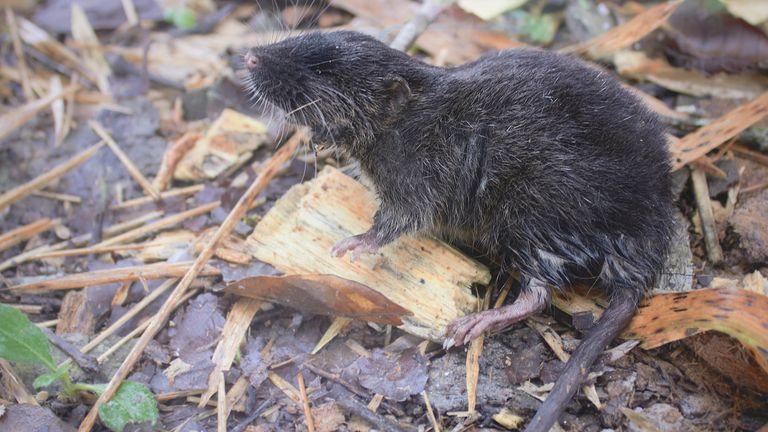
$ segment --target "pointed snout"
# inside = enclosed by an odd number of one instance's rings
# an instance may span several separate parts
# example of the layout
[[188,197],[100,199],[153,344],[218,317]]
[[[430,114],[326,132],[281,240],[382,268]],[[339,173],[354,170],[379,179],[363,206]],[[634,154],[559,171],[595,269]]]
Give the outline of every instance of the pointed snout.
[[245,54],[244,58],[244,62],[247,69],[252,72],[256,70],[259,66],[259,61],[257,57],[251,52],[250,51]]

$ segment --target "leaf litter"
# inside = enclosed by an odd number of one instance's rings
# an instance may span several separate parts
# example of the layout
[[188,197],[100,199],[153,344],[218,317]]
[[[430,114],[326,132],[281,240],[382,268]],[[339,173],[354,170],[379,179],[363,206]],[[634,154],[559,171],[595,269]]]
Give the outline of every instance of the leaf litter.
[[[152,319],[173,303],[169,323],[141,349],[128,378],[107,407],[119,405],[123,387],[139,386],[130,403],[158,399],[160,411],[119,410],[118,420],[103,419],[96,427],[119,430],[130,422],[157,421],[164,428],[252,430],[350,430],[399,427],[509,426],[533,413],[563,364],[551,349],[566,355],[578,345],[579,332],[593,323],[603,299],[578,294],[556,301],[548,328],[558,336],[544,344],[539,334],[523,324],[487,338],[468,363],[463,352],[443,352],[406,332],[434,340],[450,314],[468,313],[476,306],[471,291],[456,291],[454,305],[425,317],[422,299],[392,296],[400,282],[393,278],[388,292],[378,283],[354,278],[362,269],[313,268],[308,255],[326,249],[328,227],[313,237],[300,233],[311,219],[273,220],[291,201],[322,210],[323,201],[302,195],[318,184],[329,201],[342,178],[330,173],[345,161],[332,154],[299,155],[270,174],[262,192],[212,252],[207,268],[191,269],[247,188],[269,168],[275,145],[290,136],[281,121],[247,102],[238,83],[239,53],[248,46],[281,37],[280,24],[348,28],[385,35],[417,13],[417,3],[336,1],[332,6],[249,4],[203,2],[186,11],[166,1],[82,2],[71,16],[72,2],[56,0],[12,12],[24,59],[10,46],[3,53],[4,108],[0,116],[0,267],[4,286],[0,301],[84,349],[89,338],[100,338],[93,352],[101,365],[102,374],[71,373],[89,383],[109,382]],[[439,65],[465,62],[488,50],[533,44],[595,56],[668,118],[681,185],[678,204],[685,222],[675,248],[674,274],[643,307],[626,334],[641,346],[607,355],[593,368],[589,383],[604,408],[596,410],[585,394],[572,401],[560,424],[563,429],[694,430],[730,429],[757,430],[768,422],[765,414],[766,350],[764,313],[766,248],[763,210],[768,176],[763,101],[768,83],[753,71],[764,68],[765,12],[732,2],[702,18],[692,14],[688,3],[592,3],[566,8],[553,2],[511,2],[499,8],[464,2],[448,7],[416,41],[415,55]],[[50,386],[33,397],[29,394],[39,374],[12,356],[0,380],[0,425],[24,431],[18,412],[65,431],[86,423],[96,386],[67,401],[54,393],[67,356],[54,347],[50,373],[37,381]],[[423,268],[413,257],[429,256],[430,263],[463,258],[445,246],[408,244],[387,256],[402,278]],[[362,230],[368,216],[349,206],[363,198],[342,198],[334,211],[348,212],[344,230]],[[708,200],[694,199],[688,177],[691,170],[705,170]],[[703,232],[713,232],[724,256],[718,265],[711,263]],[[170,294],[181,276],[203,270],[183,297]],[[697,30],[697,18],[726,35],[714,41]],[[237,285],[249,286],[254,301],[230,293]],[[125,25],[131,7],[137,12],[142,27]],[[412,286],[429,285],[437,275],[411,279]],[[132,308],[161,286],[164,290],[134,312]],[[264,254],[264,244],[283,254],[279,260]],[[218,424],[215,408],[225,406],[225,425]],[[482,270],[473,270],[474,281],[486,285]],[[467,382],[467,370],[479,370],[475,383]],[[112,325],[128,312],[133,316],[116,329]],[[476,400],[476,412],[466,412],[468,399]],[[89,124],[99,123],[104,131],[97,135]],[[711,207],[713,220],[699,216]],[[279,228],[268,237],[266,225]],[[329,339],[312,355],[322,337]],[[746,38],[735,46],[730,38]]]

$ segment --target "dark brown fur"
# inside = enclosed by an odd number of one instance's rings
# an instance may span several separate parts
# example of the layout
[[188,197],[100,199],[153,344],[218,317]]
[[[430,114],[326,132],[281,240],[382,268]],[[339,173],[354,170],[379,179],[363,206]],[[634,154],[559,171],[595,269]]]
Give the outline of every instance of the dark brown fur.
[[373,181],[381,202],[371,229],[341,250],[372,251],[402,235],[428,232],[450,238],[469,239],[479,247],[502,256],[504,269],[518,269],[526,280],[561,288],[575,282],[586,282],[604,289],[612,298],[609,308],[575,351],[546,402],[528,426],[527,431],[546,431],[554,423],[597,357],[628,323],[644,290],[654,284],[665,258],[672,225],[672,202],[669,179],[669,159],[663,129],[656,117],[609,75],[585,65],[577,59],[548,52],[524,49],[490,53],[473,62],[453,68],[433,67],[387,47],[373,38],[354,32],[308,34],[252,50],[249,54],[250,88],[255,97],[277,105],[301,123],[311,126],[317,137],[332,144],[359,160],[363,172]]

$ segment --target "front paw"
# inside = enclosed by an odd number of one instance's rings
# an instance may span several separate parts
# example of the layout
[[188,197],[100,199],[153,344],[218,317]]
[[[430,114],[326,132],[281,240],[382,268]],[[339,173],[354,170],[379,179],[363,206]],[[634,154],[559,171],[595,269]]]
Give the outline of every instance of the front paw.
[[350,260],[355,261],[359,255],[366,253],[370,254],[378,252],[379,246],[374,235],[366,233],[347,238],[335,244],[331,250],[331,255],[335,257],[343,257],[346,253],[351,252]]

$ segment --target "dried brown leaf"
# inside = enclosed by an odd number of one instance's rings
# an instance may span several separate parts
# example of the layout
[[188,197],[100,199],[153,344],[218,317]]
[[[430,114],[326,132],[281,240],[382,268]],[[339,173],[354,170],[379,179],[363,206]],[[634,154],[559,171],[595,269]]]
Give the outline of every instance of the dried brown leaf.
[[246,278],[228,285],[225,292],[274,302],[306,312],[318,314],[349,317],[383,324],[402,325],[400,317],[412,314],[407,310],[394,303],[381,294],[360,283],[332,275],[315,274],[315,275],[267,276],[258,276]]

